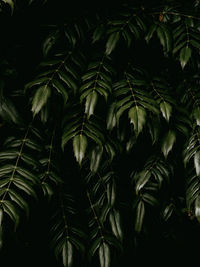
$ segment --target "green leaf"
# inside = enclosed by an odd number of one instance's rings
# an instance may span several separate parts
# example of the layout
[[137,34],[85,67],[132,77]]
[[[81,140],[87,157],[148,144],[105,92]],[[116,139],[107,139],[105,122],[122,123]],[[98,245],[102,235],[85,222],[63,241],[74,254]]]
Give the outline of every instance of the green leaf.
[[34,117],[37,113],[41,112],[40,111],[44,106],[47,102],[49,97],[50,97],[51,93],[51,88],[49,86],[45,85],[41,87],[40,86],[37,90],[33,98],[32,103],[32,110]]
[[104,242],[103,242],[99,248],[99,254],[100,266],[103,267],[109,267],[110,265],[110,250],[108,245]]
[[48,82],[49,78],[47,77],[40,77],[42,78],[38,78],[30,82],[25,85],[25,90],[26,90],[34,86],[43,84],[44,83]]
[[197,151],[194,156],[194,164],[197,176],[199,176],[200,174],[200,151]]
[[164,101],[160,103],[160,109],[164,118],[169,122],[169,121],[171,114],[172,110],[172,106],[167,102]]
[[101,244],[101,238],[100,237],[96,239],[95,240],[92,245],[89,251],[89,258],[91,258],[95,253],[100,246]]
[[195,208],[194,206],[195,210],[195,215],[198,221],[200,222],[200,196],[199,194],[195,200],[195,205],[194,203]]
[[194,118],[196,121],[197,125],[199,125],[200,127],[200,107],[199,106],[197,107],[193,110],[193,114]]
[[10,6],[11,10],[11,14],[13,14],[14,8],[14,0],[2,0],[2,1]]
[[123,237],[122,229],[121,228],[121,224],[119,211],[118,211],[114,209],[112,209],[114,210],[110,212],[109,217],[110,222],[113,234],[121,241],[122,241]]
[[13,183],[16,187],[20,189],[29,195],[35,197],[33,198],[37,199],[37,196],[33,188],[31,183],[28,181],[24,181],[24,179],[19,178],[15,177],[13,181]]
[[86,136],[85,136],[81,134],[77,135],[73,138],[73,146],[74,154],[76,159],[79,164],[80,166],[82,162],[82,161],[85,156],[85,154],[87,146],[87,140]]
[[176,140],[176,136],[174,131],[170,130],[169,130],[167,134],[165,136],[162,143],[161,149],[165,157],[165,159],[170,151],[171,151]]
[[68,94],[65,88],[59,81],[54,79],[52,82],[53,86],[57,89],[58,92],[62,94],[64,101],[65,104],[68,100]]
[[0,250],[2,248],[3,244],[3,229],[2,225],[3,219],[4,214],[2,208],[0,208]]
[[18,194],[13,190],[11,188],[9,191],[9,195],[12,201],[14,201],[19,207],[25,211],[27,216],[29,215],[29,206],[25,200]]
[[64,244],[62,250],[62,255],[63,265],[66,267],[72,267],[73,263],[73,248],[72,244],[68,241],[64,242]]
[[113,205],[114,205],[116,197],[116,185],[114,181],[112,182],[107,184],[107,188],[106,193],[107,191],[107,196],[108,202],[111,208]]
[[135,185],[136,194],[140,193],[139,192],[145,185],[149,180],[151,176],[151,172],[147,170],[144,170],[137,174],[136,178],[135,176],[136,182],[136,187]]
[[180,52],[180,61],[182,69],[184,69],[185,66],[188,62],[191,56],[192,52],[191,48],[188,46],[186,46],[182,48]]
[[128,115],[130,119],[131,123],[133,123],[135,132],[137,136],[140,132],[141,132],[144,125],[146,121],[146,113],[145,109],[139,106],[136,106],[132,107],[129,111]]
[[136,214],[135,227],[135,231],[137,232],[141,232],[142,227],[145,213],[145,207],[143,201],[139,201],[138,206],[137,204]]
[[109,55],[115,48],[120,36],[119,32],[115,32],[111,34],[108,39],[106,45],[106,54]]
[[98,146],[96,146],[92,151],[91,155],[90,164],[90,170],[95,173],[96,173],[99,167],[103,152],[103,148]]
[[8,214],[11,219],[15,224],[15,230],[18,225],[19,223],[19,217],[18,212],[16,208],[11,202],[12,201],[4,200],[2,202],[3,210]]
[[85,113],[88,115],[88,119],[92,114],[93,116],[95,106],[96,106],[97,101],[98,97],[98,94],[93,90],[88,96],[87,94],[85,105]]
[[112,103],[109,108],[107,114],[107,118],[106,120],[107,124],[107,128],[108,130],[112,130],[116,125],[116,112],[115,114],[116,107],[116,103]]

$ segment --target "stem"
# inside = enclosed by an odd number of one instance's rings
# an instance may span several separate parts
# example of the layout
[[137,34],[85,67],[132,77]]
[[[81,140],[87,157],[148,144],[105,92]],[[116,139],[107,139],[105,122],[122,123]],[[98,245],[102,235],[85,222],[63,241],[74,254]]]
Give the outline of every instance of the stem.
[[94,217],[97,223],[101,238],[104,242],[105,238],[103,234],[102,226],[98,218],[96,211],[95,211],[93,203],[92,203],[89,191],[87,189],[87,195],[90,205],[90,207],[94,215]]
[[129,88],[131,92],[133,98],[136,108],[138,107],[136,98],[132,88],[131,83],[128,77],[126,72],[124,72],[124,73],[126,77],[127,82],[129,86]]

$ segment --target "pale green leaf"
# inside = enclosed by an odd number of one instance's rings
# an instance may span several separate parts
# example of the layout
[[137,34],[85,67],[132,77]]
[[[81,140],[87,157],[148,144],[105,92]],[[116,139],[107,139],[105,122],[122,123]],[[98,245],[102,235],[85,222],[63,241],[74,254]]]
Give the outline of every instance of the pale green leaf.
[[122,241],[123,235],[121,227],[121,224],[119,211],[118,211],[114,209],[112,209],[114,210],[110,212],[109,217],[110,222],[113,234],[121,241]]
[[49,86],[45,85],[43,86],[38,88],[33,98],[32,103],[32,111],[34,115],[35,115],[40,112],[40,111],[44,106],[47,102],[49,97],[50,97],[51,93],[51,88]]
[[135,231],[137,232],[141,232],[142,227],[145,213],[145,207],[143,201],[140,201],[137,206],[136,213],[135,227]]
[[74,154],[76,159],[79,164],[80,166],[82,162],[82,161],[85,156],[85,154],[87,146],[87,140],[86,136],[85,136],[81,134],[77,135],[73,138],[73,148]]
[[168,102],[164,101],[163,100],[160,104],[160,109],[164,118],[169,122],[170,117],[172,112],[172,107]]
[[180,52],[180,61],[182,69],[184,69],[185,66],[188,62],[191,56],[192,52],[191,48],[188,46],[186,46],[182,48]]
[[66,267],[72,267],[73,263],[73,249],[72,244],[68,241],[64,242],[64,244],[62,250],[62,255],[63,265]]
[[108,245],[104,242],[103,242],[100,247],[99,249],[99,253],[100,267],[109,267],[110,265],[110,250]]
[[96,146],[92,151],[91,155],[90,164],[90,170],[95,173],[95,171],[96,173],[99,167],[103,152],[103,148],[98,146]]
[[176,140],[176,136],[174,131],[170,130],[169,130],[167,134],[165,136],[162,143],[161,149],[165,157],[165,159],[170,151],[171,151]]
[[200,196],[198,195],[195,201],[195,208],[194,206],[195,210],[195,215],[198,221],[200,222]]
[[193,110],[193,114],[195,121],[196,119],[196,124],[200,126],[200,107],[199,106],[197,107]]
[[135,185],[136,194],[140,193],[139,192],[145,185],[149,180],[151,176],[151,172],[147,170],[144,170],[139,173],[137,175],[135,179],[136,179],[136,187]]
[[106,45],[106,54],[109,55],[115,48],[120,36],[119,32],[115,32],[111,34],[108,39]]
[[194,156],[194,164],[197,176],[199,176],[200,174],[200,151],[197,151]]
[[53,79],[55,80],[52,80],[53,87],[54,86],[57,90],[58,92],[62,94],[64,101],[64,103],[66,103],[68,99],[68,93],[65,88],[62,84],[61,82],[60,84],[60,81]]
[[98,98],[98,94],[93,90],[88,96],[87,94],[85,105],[85,112],[88,116],[88,119],[92,114],[93,116],[94,111]]
[[128,115],[130,119],[131,123],[133,123],[135,132],[137,136],[140,132],[141,132],[146,121],[146,113],[145,109],[140,106],[135,106],[133,107],[129,110],[129,111]]

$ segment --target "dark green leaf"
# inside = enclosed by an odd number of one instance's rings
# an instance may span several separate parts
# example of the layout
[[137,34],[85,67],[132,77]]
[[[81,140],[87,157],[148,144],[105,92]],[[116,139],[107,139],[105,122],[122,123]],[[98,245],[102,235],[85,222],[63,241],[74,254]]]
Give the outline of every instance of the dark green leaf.
[[191,56],[192,52],[191,48],[187,45],[188,46],[183,47],[180,52],[180,61],[182,69],[184,69],[185,66],[188,62]]

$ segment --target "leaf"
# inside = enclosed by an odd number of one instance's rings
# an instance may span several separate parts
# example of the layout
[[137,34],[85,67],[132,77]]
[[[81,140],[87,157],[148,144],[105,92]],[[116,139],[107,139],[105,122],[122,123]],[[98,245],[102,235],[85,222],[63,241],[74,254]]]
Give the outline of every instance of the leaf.
[[148,170],[144,170],[140,172],[136,177],[136,187],[135,185],[136,194],[140,193],[139,192],[145,185],[149,180],[151,176],[151,172]]
[[103,267],[109,267],[110,265],[110,250],[108,245],[104,242],[103,242],[99,248],[99,254],[100,266]]
[[191,48],[188,46],[186,46],[182,48],[180,52],[180,61],[182,69],[184,69],[185,66],[188,62],[191,56],[192,52]]
[[89,258],[91,258],[95,253],[100,246],[101,244],[101,238],[100,237],[96,239],[95,240],[92,245],[89,251]]
[[37,113],[41,112],[40,111],[47,102],[47,101],[51,94],[51,88],[49,86],[45,85],[41,87],[40,86],[37,90],[33,98],[32,103],[32,110],[34,117]]
[[200,196],[199,194],[195,200],[194,206],[195,210],[195,215],[198,221],[200,222]]
[[87,94],[85,105],[85,113],[88,114],[88,118],[94,113],[94,109],[96,105],[98,97],[98,94],[93,90],[88,96]]
[[0,101],[0,115],[3,119],[4,120],[9,122],[10,123],[20,124],[22,121],[22,120],[14,104],[11,100],[11,99],[6,98],[2,98]]
[[58,92],[62,94],[64,101],[65,104],[68,100],[68,94],[65,88],[59,81],[54,79],[52,82],[53,86],[57,89]]
[[197,176],[199,176],[200,174],[200,151],[197,151],[194,156],[194,164]]
[[18,212],[14,205],[10,202],[12,201],[4,200],[2,202],[3,210],[8,214],[11,219],[15,224],[15,230],[18,225],[19,221],[19,217]]
[[11,188],[9,191],[9,195],[12,201],[14,201],[19,207],[25,211],[27,216],[29,215],[29,207],[26,201],[18,194],[13,190]]
[[131,123],[133,123],[135,132],[136,132],[136,136],[137,135],[141,132],[144,125],[146,121],[146,113],[145,109],[139,106],[135,106],[133,107],[132,107],[129,111],[128,115],[130,119]]
[[2,228],[3,216],[4,214],[2,208],[0,208],[0,250],[2,248],[3,244],[3,226]]
[[139,201],[138,206],[137,204],[136,214],[135,227],[135,231],[137,232],[141,232],[142,227],[145,213],[145,207],[143,201]]
[[98,146],[96,146],[92,151],[91,155],[90,164],[90,170],[95,173],[96,173],[99,167],[103,152],[103,148]]
[[193,114],[194,118],[196,121],[197,125],[199,125],[200,127],[200,107],[199,106],[197,107],[193,110]]
[[2,0],[2,1],[10,6],[11,10],[11,14],[13,14],[14,8],[14,0]]
[[172,107],[168,102],[164,101],[160,103],[160,109],[164,118],[169,122],[170,116],[171,116],[172,108]]
[[80,164],[78,165],[81,165],[83,158],[84,158],[87,146],[87,139],[85,135],[79,134],[80,135],[76,135],[73,139],[73,146],[74,154],[78,163]]
[[173,212],[175,207],[174,208],[174,204],[170,203],[170,204],[166,206],[162,213],[162,216],[165,221],[167,221],[171,216]]
[[112,130],[116,125],[116,116],[115,111],[116,107],[116,103],[112,103],[109,108],[108,113],[107,111],[107,116],[106,120],[107,124],[107,128],[108,130]]
[[112,182],[107,184],[107,188],[106,193],[107,191],[107,196],[108,202],[111,208],[113,205],[114,205],[116,197],[116,185],[114,181]]
[[165,159],[170,151],[171,151],[176,140],[176,136],[174,131],[170,130],[169,130],[167,134],[165,136],[162,143],[161,149],[165,157]]
[[119,32],[115,32],[111,34],[108,39],[106,45],[106,54],[108,55],[114,50],[119,39]]
[[123,237],[123,235],[121,227],[120,216],[119,211],[118,211],[114,209],[112,209],[114,210],[110,212],[109,217],[110,222],[112,230],[115,236],[121,241],[122,241]]
[[73,248],[70,242],[68,241],[64,242],[64,244],[62,250],[62,255],[63,265],[66,267],[72,267],[73,263]]

